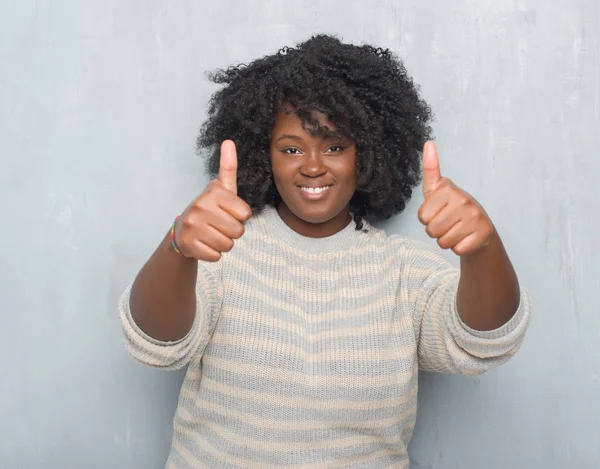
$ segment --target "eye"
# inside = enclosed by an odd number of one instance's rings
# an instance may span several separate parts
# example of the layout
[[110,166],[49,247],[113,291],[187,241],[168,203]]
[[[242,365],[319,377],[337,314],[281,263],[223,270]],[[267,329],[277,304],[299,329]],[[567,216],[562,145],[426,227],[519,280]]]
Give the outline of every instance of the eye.
[[337,145],[335,145],[328,148],[327,153],[338,153],[343,151],[344,149],[344,147]]
[[289,147],[291,148],[286,148],[282,150],[283,153],[291,155],[296,155],[300,154],[300,152],[297,148]]

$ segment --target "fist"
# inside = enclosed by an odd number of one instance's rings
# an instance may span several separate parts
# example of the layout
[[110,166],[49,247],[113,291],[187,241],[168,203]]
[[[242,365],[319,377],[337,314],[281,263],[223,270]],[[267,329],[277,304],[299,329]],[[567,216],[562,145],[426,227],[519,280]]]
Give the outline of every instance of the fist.
[[220,259],[221,253],[230,251],[234,244],[234,239],[240,238],[244,232],[244,222],[250,218],[252,212],[250,207],[247,203],[237,196],[237,155],[234,141],[227,140],[222,143],[221,147],[219,172],[218,177],[209,183],[202,194],[189,205],[178,219],[175,226],[175,241],[182,254],[187,257],[214,262]]
[[436,148],[434,143],[430,141],[425,144],[423,152],[423,194],[425,199],[418,212],[418,217],[421,223],[425,225],[427,234],[437,240],[438,245],[443,249],[450,249],[459,256],[466,256],[489,244],[496,232],[492,223],[482,206],[470,195],[455,185],[450,179],[442,177]]

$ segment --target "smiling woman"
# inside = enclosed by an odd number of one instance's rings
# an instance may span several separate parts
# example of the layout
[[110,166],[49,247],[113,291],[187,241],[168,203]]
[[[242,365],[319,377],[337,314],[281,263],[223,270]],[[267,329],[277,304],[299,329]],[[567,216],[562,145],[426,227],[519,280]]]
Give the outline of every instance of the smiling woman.
[[318,237],[326,237],[338,232],[350,222],[349,207],[350,201],[356,189],[356,148],[354,143],[334,134],[338,131],[335,124],[323,113],[314,110],[310,118],[316,125],[308,129],[287,102],[277,114],[275,124],[272,131],[270,153],[275,186],[282,200],[278,207],[279,214],[286,223],[297,232],[305,236]]
[[[296,47],[213,75],[215,82],[226,85],[212,97],[209,116],[197,141],[201,150],[209,149],[208,170],[216,177],[183,211],[121,299],[120,314],[129,352],[141,363],[168,369],[188,366],[176,414],[168,468],[300,467],[409,468],[407,448],[416,421],[418,370],[478,374],[507,361],[521,346],[530,318],[529,297],[521,288],[504,247],[488,216],[475,199],[442,176],[435,145],[428,141],[430,112],[398,59],[386,49],[345,44],[330,36],[317,36]],[[364,219],[368,214],[378,221],[401,211],[421,177],[420,149],[423,153],[423,202],[418,217],[441,248],[451,249],[461,257],[458,270],[433,248],[398,235],[390,236]]]
[[[390,50],[371,46],[346,44],[331,36],[318,35],[292,48],[284,47],[275,54],[258,59],[249,64],[216,71],[209,76],[215,83],[226,85],[211,98],[208,118],[198,139],[199,150],[210,153],[208,168],[210,174],[216,176],[219,171],[221,142],[231,139],[235,142],[239,158],[238,175],[238,195],[258,214],[266,205],[277,206],[282,199],[275,185],[269,150],[276,122],[286,115],[299,118],[303,129],[308,129],[315,136],[331,136],[354,144],[356,159],[356,187],[349,203],[358,230],[365,215],[381,220],[401,212],[421,178],[419,152],[430,137],[431,111],[399,59]],[[296,135],[305,138],[303,132]],[[325,119],[320,123],[317,116]]]

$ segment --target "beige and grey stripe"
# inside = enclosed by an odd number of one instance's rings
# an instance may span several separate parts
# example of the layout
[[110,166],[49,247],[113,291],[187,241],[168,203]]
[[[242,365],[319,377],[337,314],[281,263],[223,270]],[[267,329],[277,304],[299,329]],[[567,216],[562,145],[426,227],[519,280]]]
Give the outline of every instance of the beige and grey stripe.
[[270,206],[247,222],[245,235],[236,242],[236,246],[217,263],[200,263],[197,290],[197,317],[191,332],[182,341],[164,344],[145,335],[134,323],[129,312],[129,288],[121,298],[120,311],[127,348],[137,361],[166,369],[188,366],[174,421],[174,435],[167,468],[193,468],[408,468],[407,448],[414,427],[417,405],[418,369],[475,375],[506,361],[518,350],[530,319],[529,298],[523,291],[519,308],[511,321],[499,330],[484,333],[470,330],[459,318],[455,306],[458,272],[433,247],[397,236],[390,236],[367,224],[368,233],[354,230],[353,223],[333,237],[317,240],[305,238],[289,229]]

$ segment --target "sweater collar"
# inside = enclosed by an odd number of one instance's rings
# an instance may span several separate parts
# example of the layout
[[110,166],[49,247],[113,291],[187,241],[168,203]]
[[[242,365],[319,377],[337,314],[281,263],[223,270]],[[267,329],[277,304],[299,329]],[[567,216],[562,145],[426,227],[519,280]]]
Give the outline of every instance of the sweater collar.
[[[265,224],[266,231],[287,244],[295,248],[311,252],[327,252],[343,250],[353,247],[366,235],[362,230],[356,230],[355,222],[352,219],[349,224],[341,230],[328,237],[318,238],[306,237],[296,232],[285,223],[274,206],[266,205],[262,213]],[[369,229],[367,222],[363,221],[364,229]]]

